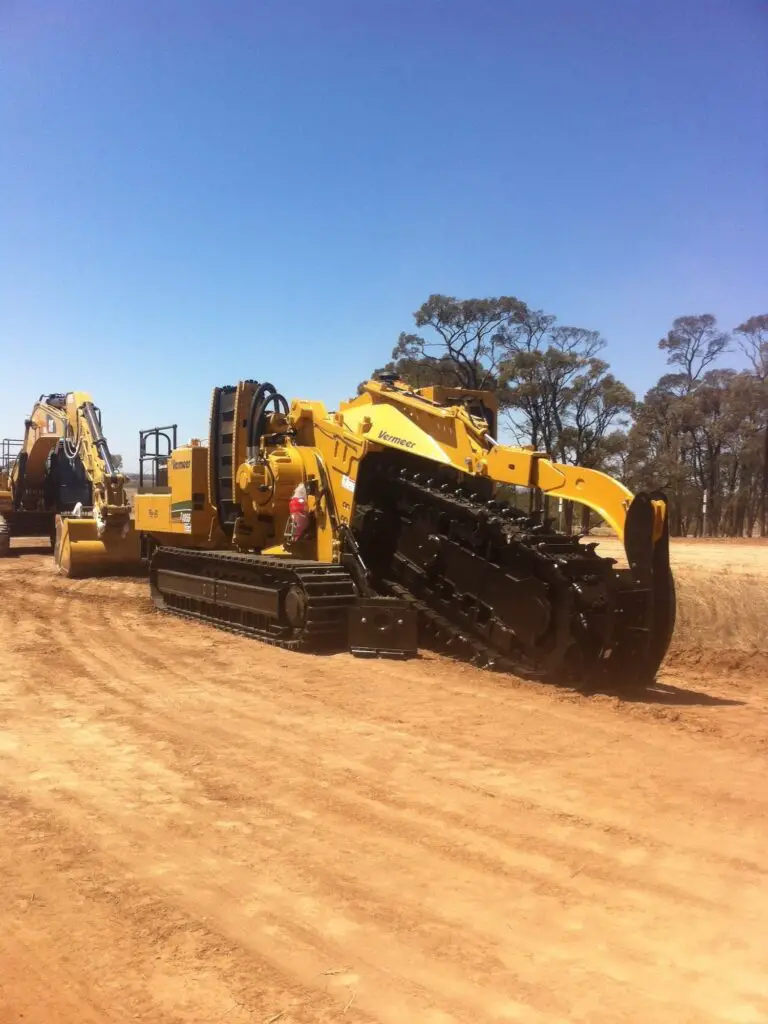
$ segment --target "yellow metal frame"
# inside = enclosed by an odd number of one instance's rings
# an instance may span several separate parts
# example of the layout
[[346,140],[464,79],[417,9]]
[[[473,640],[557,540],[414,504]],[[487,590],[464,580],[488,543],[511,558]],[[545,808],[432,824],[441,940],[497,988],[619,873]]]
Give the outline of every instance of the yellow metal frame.
[[[330,413],[321,402],[293,400],[287,417],[275,413],[269,432],[282,437],[275,445],[263,440],[257,456],[248,458],[245,416],[255,385],[247,380],[238,385],[235,404],[233,454],[234,491],[241,510],[231,543],[219,530],[211,500],[210,478],[206,479],[205,505],[184,531],[172,523],[169,509],[193,491],[191,477],[169,473],[171,493],[167,495],[138,495],[135,502],[136,528],[161,540],[164,535],[197,547],[232,546],[274,555],[334,561],[340,557],[339,525],[350,524],[354,512],[356,484],[360,468],[368,453],[393,449],[494,482],[539,490],[547,496],[575,501],[591,509],[624,540],[626,518],[634,496],[623,484],[597,470],[553,462],[542,452],[497,443],[488,433],[488,421],[472,414],[473,400],[479,397],[495,415],[497,403],[488,393],[436,388],[414,391],[401,382],[368,381],[360,395]],[[307,482],[309,510],[314,513],[316,528],[311,548],[302,542],[285,549],[283,538],[290,496],[297,482]],[[660,540],[664,532],[665,502],[655,501],[654,541]],[[450,390],[452,397],[467,398],[466,403],[441,404]],[[188,447],[173,452],[171,462],[187,459]],[[208,460],[208,448],[199,447],[195,458]],[[294,437],[284,435],[288,427]]]
[[54,560],[59,573],[70,576],[82,576],[113,571],[140,570],[140,538],[131,519],[131,508],[125,490],[125,475],[119,472],[108,472],[85,413],[86,406],[93,406],[92,396],[83,390],[67,393],[65,407],[65,418],[68,440],[77,446],[78,454],[92,487],[92,514],[84,516],[57,516]]
[[[518,447],[499,444],[487,435],[487,425],[473,418],[464,406],[439,406],[401,383],[393,384],[369,381],[360,397],[340,406],[338,416],[348,429],[378,446],[398,449],[447,465],[472,475],[486,477],[497,483],[538,489],[548,496],[577,502],[591,509],[614,530],[623,542],[626,516],[634,495],[622,483],[597,470],[553,462],[544,453]],[[656,517],[654,540],[661,538],[666,509],[663,502],[655,501],[654,506]]]

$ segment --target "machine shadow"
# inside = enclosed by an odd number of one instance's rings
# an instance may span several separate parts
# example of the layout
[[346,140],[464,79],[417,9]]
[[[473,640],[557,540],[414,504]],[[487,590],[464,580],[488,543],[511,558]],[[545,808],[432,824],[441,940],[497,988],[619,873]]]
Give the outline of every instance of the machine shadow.
[[630,686],[618,684],[579,688],[575,691],[589,697],[601,695],[614,697],[627,702],[654,705],[679,706],[722,707],[744,706],[747,702],[742,700],[718,697],[701,691],[679,687],[657,678],[654,682],[646,686]]
[[44,540],[37,544],[31,543],[26,543],[22,545],[12,545],[6,557],[11,558],[23,557],[31,555],[53,555],[53,547]]
[[[629,703],[663,706],[720,707],[746,706],[747,701],[715,696],[704,691],[680,687],[667,682],[659,677],[647,685],[628,684],[624,681],[606,678],[592,683],[576,684],[573,679],[559,679],[555,676],[543,677],[527,676],[521,673],[516,677],[546,688],[550,687],[588,698],[602,696],[613,697]],[[423,646],[434,653],[460,664],[471,665],[471,660],[434,641]],[[485,669],[498,678],[511,674],[502,668]]]
[[[745,706],[747,701],[716,696],[703,690],[696,690],[666,682],[662,677],[656,676],[652,683],[643,684],[632,684],[620,679],[605,677],[599,680],[580,684],[572,679],[563,679],[553,675],[545,676],[526,675],[522,673],[511,673],[501,667],[482,670],[500,679],[507,675],[512,675],[527,682],[589,697],[603,696],[616,697],[629,703],[684,708],[739,708]],[[439,642],[434,636],[422,640],[422,648],[461,665],[472,665],[472,659],[451,646]]]
[[[587,697],[605,696],[614,697],[632,703],[684,708],[734,708],[743,707],[747,701],[716,696],[703,690],[689,689],[666,682],[658,677],[645,686],[607,679],[581,685],[570,679],[559,679],[553,676],[527,676],[522,673],[510,673],[500,667],[481,670],[502,680],[505,675],[513,675],[517,678],[546,688],[550,687]],[[422,644],[422,649],[446,658],[459,665],[472,665],[472,658],[463,656],[458,652],[432,639]]]

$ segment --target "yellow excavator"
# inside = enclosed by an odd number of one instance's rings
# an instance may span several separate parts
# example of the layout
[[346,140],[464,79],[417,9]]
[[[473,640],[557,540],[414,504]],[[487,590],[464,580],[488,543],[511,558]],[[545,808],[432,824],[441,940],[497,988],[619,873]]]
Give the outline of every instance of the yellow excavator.
[[42,537],[54,539],[56,511],[72,509],[81,496],[85,484],[81,466],[57,460],[56,455],[66,432],[65,394],[40,395],[26,421],[23,439],[4,438],[0,444],[0,557],[9,554],[11,537],[37,538]]
[[8,553],[11,536],[50,537],[56,566],[63,575],[80,576],[96,573],[131,570],[141,571],[139,539],[133,528],[130,505],[125,492],[125,477],[113,467],[113,459],[102,431],[100,411],[86,391],[40,396],[26,422],[23,440],[2,440],[0,467],[0,555]]
[[[213,390],[208,446],[196,441],[178,447],[175,427],[141,431],[141,473],[133,510],[156,607],[294,650],[347,649],[358,655],[407,657],[417,653],[421,634],[430,634],[477,662],[535,676],[573,674],[591,679],[609,673],[623,680],[652,680],[666,652],[674,628],[675,600],[670,564],[666,498],[660,493],[632,495],[622,484],[595,470],[554,463],[543,453],[496,443],[497,409],[492,394],[441,387],[414,389],[390,374],[365,383],[359,396],[330,413],[319,401],[287,400],[270,384],[249,380]],[[624,542],[629,567],[621,568],[579,537],[559,534],[541,512],[524,512],[502,499],[503,485],[517,485],[539,494],[576,501],[593,510]]]
[[61,511],[56,517],[54,557],[56,567],[61,574],[73,577],[120,572],[140,572],[140,539],[133,526],[130,503],[125,488],[125,476],[116,468],[102,429],[101,414],[87,392],[71,392],[66,397],[66,430],[62,445],[64,458],[70,463],[81,463],[88,486],[87,501],[78,503],[71,511]]

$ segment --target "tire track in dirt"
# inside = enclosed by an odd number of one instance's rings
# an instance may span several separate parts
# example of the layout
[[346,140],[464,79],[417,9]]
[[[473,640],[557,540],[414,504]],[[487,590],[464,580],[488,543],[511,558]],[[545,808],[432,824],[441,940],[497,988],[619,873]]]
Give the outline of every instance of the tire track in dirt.
[[[0,794],[3,816],[22,853],[33,857],[42,844],[52,851],[49,862],[56,868],[55,884],[47,885],[35,878],[33,889],[20,857],[9,865],[10,878],[14,880],[18,918],[15,955],[0,954],[0,964],[25,963],[23,978],[7,970],[0,974],[0,1009],[12,1010],[17,993],[19,1001],[37,988],[34,1019],[42,1021],[101,1021],[146,1019],[161,1024],[175,1024],[179,1021],[220,1021],[251,1021],[259,1008],[266,1017],[289,1007],[295,1020],[337,1020],[337,1001],[320,987],[309,1006],[294,978],[269,961],[261,961],[194,915],[189,915],[134,879],[121,878],[122,864],[104,858],[55,816],[17,798],[10,802]],[[99,969],[98,980],[86,986],[80,979],[88,976],[88,965],[70,941],[71,920],[85,910],[110,940],[109,949],[89,951]],[[36,949],[52,944],[66,952],[59,957],[33,957]],[[375,1019],[357,1011],[349,1019],[364,1022]],[[39,917],[44,930],[28,926]]]
[[[0,849],[0,910],[13,947],[6,952],[0,1008],[23,1009],[26,1021],[116,1020],[238,1022],[281,1016],[282,1021],[672,1021],[748,1023],[767,1019],[766,957],[761,939],[767,906],[763,860],[766,812],[761,763],[737,748],[616,706],[491,677],[432,658],[405,666],[294,656],[153,613],[146,605],[146,581],[81,581],[73,602],[66,582],[30,573],[15,601],[8,678],[1,686],[4,819],[14,823]],[[42,960],[65,996],[31,1005],[20,975],[32,960]],[[34,651],[40,632],[54,610],[46,648]],[[14,579],[2,566],[5,591]]]
[[[279,733],[281,742],[287,742],[290,738],[294,726],[290,721],[289,716],[285,715],[285,724],[272,722],[270,728],[271,734]],[[241,707],[238,711],[238,716],[252,722],[254,727],[262,726],[266,728],[269,723],[268,719],[263,716],[254,718],[246,709]],[[346,766],[353,772],[356,778],[366,777],[367,767],[364,762],[359,760]],[[391,734],[382,738],[389,745],[397,742],[403,738],[396,734]],[[182,730],[181,738],[183,743],[189,743],[191,738],[186,731]],[[450,747],[447,752],[452,760],[458,752],[458,748]],[[231,737],[225,732],[221,738],[221,743],[231,743]],[[311,722],[304,722],[304,730],[305,734],[312,726]],[[306,756],[311,747],[311,743],[301,751],[302,755]],[[298,757],[298,748],[294,738],[294,758]],[[158,729],[158,736],[164,735],[167,742],[169,736]],[[280,694],[271,694],[271,698],[278,701]],[[130,701],[134,707],[140,707],[139,701]],[[651,841],[647,835],[641,838],[647,844]],[[325,755],[327,761],[333,758],[333,753]],[[630,836],[633,841],[639,841],[640,836]],[[409,757],[411,751],[407,750],[403,752]],[[156,667],[158,659],[153,659]],[[154,729],[151,724],[149,728]]]

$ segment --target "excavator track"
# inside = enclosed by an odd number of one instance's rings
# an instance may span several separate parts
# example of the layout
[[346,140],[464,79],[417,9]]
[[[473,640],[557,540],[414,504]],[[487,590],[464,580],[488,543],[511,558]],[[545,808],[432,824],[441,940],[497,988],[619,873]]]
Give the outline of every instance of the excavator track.
[[349,611],[358,598],[353,578],[342,565],[287,560],[233,552],[208,551],[162,546],[153,551],[150,563],[150,582],[153,600],[157,608],[183,617],[206,622],[233,633],[248,636],[284,649],[305,651],[342,649],[347,645]]
[[406,601],[419,612],[422,626],[459,654],[479,664],[538,678],[556,675],[560,679],[617,676],[624,682],[651,680],[665,651],[655,642],[652,587],[627,569],[615,569],[615,560],[597,555],[595,543],[582,543],[579,536],[558,534],[538,513],[530,515],[503,502],[488,499],[472,479],[436,467],[393,460],[380,464],[363,485],[356,521],[358,540],[364,557],[382,590]]

